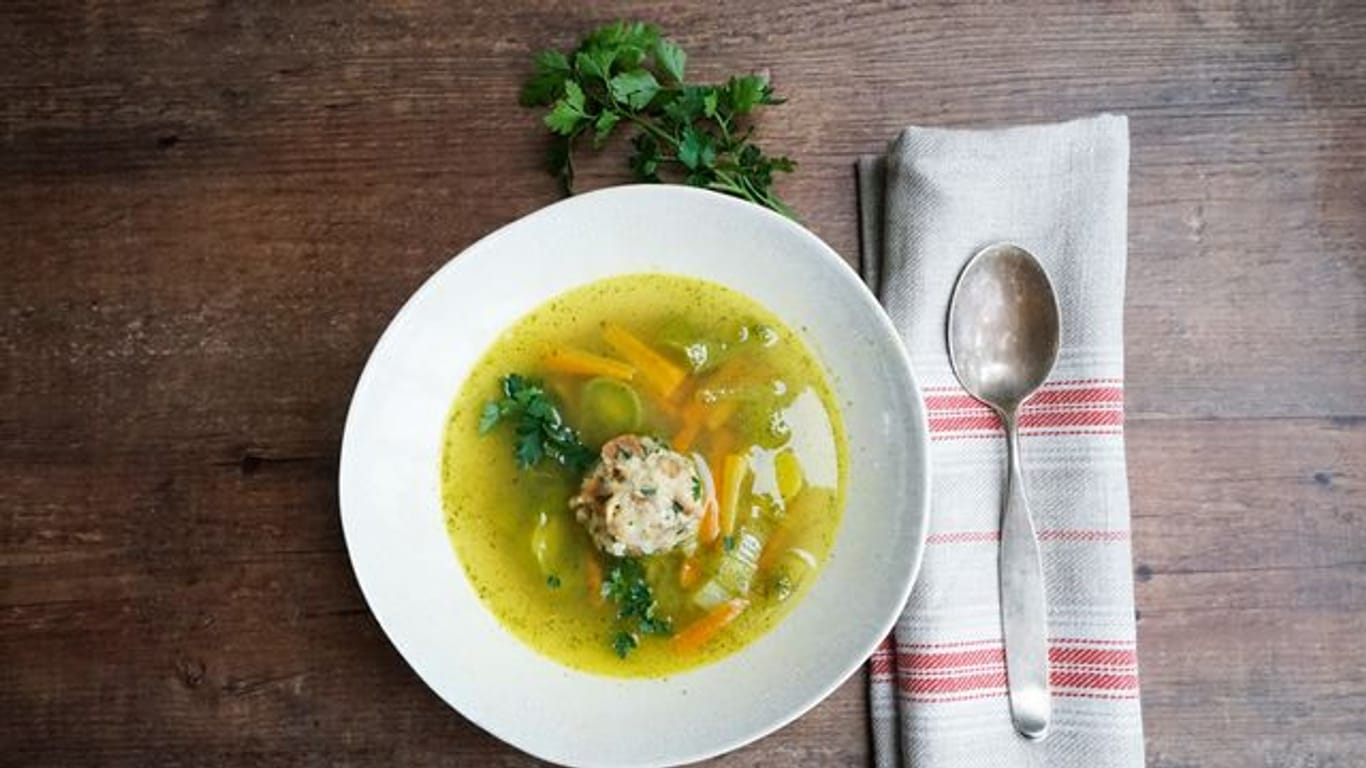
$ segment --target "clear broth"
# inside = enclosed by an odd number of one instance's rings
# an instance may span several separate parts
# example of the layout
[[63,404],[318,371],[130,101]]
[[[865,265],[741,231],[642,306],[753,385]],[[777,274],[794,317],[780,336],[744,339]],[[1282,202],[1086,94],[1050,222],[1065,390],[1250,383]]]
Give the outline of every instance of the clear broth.
[[[831,550],[842,513],[847,461],[843,425],[821,366],[799,337],[755,301],[715,283],[680,276],[649,274],[604,279],[562,294],[522,317],[497,339],[476,365],[452,406],[445,434],[441,484],[447,529],[453,546],[481,600],[511,633],[540,653],[575,669],[616,676],[663,676],[721,659],[750,643],[777,624],[805,594]],[[645,636],[625,659],[614,651],[611,640],[620,629],[615,605],[592,589],[593,569],[609,564],[568,510],[567,499],[577,491],[579,477],[547,460],[533,469],[519,469],[513,455],[511,426],[501,425],[482,437],[477,427],[483,404],[500,396],[500,378],[514,372],[543,381],[565,418],[595,451],[611,435],[583,405],[586,377],[548,371],[543,359],[549,351],[570,348],[613,357],[600,332],[607,321],[621,325],[684,369],[700,358],[698,340],[710,357],[704,371],[690,374],[683,391],[696,393],[720,378],[720,366],[707,367],[719,356],[730,360],[727,393],[739,398],[734,414],[716,429],[703,428],[689,447],[715,468],[724,452],[743,454],[748,464],[736,530],[762,532],[766,551],[747,595],[750,607],[702,646],[683,653],[666,637]],[[680,630],[707,613],[692,602],[695,590],[680,587],[681,552],[641,558],[660,609]],[[671,439],[679,429],[677,406],[642,389],[639,433]],[[693,559],[708,580],[728,551],[719,543],[698,546]],[[793,488],[792,464],[799,468],[800,490],[787,499],[782,492]],[[556,533],[549,548],[537,528]]]

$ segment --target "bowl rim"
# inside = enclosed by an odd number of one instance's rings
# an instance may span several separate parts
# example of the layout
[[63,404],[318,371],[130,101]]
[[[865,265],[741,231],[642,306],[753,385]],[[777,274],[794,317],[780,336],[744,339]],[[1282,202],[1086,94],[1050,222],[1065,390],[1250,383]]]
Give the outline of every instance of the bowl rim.
[[688,764],[719,756],[753,743],[789,725],[829,697],[857,671],[894,628],[919,577],[927,545],[931,478],[929,471],[930,445],[923,394],[901,335],[878,300],[852,266],[819,237],[794,220],[762,206],[713,191],[674,184],[625,184],[601,188],[567,197],[518,217],[467,245],[428,275],[389,319],[366,358],[352,392],[345,419],[338,460],[338,509],[347,556],[367,609],[391,645],[423,684],[462,718],[515,749],[540,759],[566,765],[581,765],[562,754],[553,754],[514,742],[482,718],[460,708],[419,672],[397,635],[376,610],[372,592],[355,559],[351,527],[347,522],[347,454],[354,449],[354,428],[365,392],[375,375],[376,363],[408,318],[443,275],[463,259],[484,252],[511,229],[581,206],[599,204],[612,198],[642,195],[705,196],[711,204],[738,206],[808,243],[813,254],[835,268],[832,273],[854,290],[877,323],[875,331],[898,352],[894,363],[903,375],[899,377],[910,389],[908,400],[912,423],[903,425],[905,429],[918,433],[921,450],[912,452],[917,465],[911,469],[918,478],[913,499],[907,499],[906,514],[914,517],[913,550],[900,590],[896,609],[887,612],[854,662],[842,666],[830,676],[829,682],[811,695],[793,701],[782,716],[743,735],[700,749],[678,752],[666,758],[634,764],[669,766]]

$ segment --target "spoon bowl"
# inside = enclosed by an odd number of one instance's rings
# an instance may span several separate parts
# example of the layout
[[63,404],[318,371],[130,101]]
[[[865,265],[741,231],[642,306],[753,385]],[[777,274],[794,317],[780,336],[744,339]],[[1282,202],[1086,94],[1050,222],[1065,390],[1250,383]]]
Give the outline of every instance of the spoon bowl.
[[1060,335],[1059,310],[1049,278],[1036,257],[1016,245],[1000,244],[983,249],[970,260],[959,278],[952,297],[948,344],[956,375],[971,396],[997,407],[1017,406],[1044,382],[1057,360]]

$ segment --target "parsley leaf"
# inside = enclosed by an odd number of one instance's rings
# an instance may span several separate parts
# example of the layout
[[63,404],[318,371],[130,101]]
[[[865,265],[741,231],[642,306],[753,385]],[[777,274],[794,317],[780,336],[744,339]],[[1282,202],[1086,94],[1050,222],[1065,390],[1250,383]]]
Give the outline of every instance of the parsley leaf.
[[714,165],[716,154],[711,134],[698,130],[692,126],[687,126],[683,132],[683,137],[678,149],[678,160],[686,167],[691,170],[696,170]]
[[525,469],[537,465],[545,455],[544,445],[539,432],[532,431],[528,432],[519,432],[516,438],[514,451],[520,467]]
[[618,21],[594,30],[584,41],[581,47],[589,49],[598,48],[613,50],[624,68],[634,68],[639,64],[661,39],[657,27],[640,22]]
[[564,96],[556,101],[551,111],[544,117],[544,122],[552,132],[565,136],[575,135],[579,126],[590,119],[585,110],[585,95],[580,85],[574,80],[565,80],[564,85]]
[[617,113],[609,112],[604,112],[598,115],[594,122],[595,134],[594,140],[596,146],[600,146],[605,140],[615,126],[620,121],[620,117]]
[[794,213],[773,191],[775,174],[792,172],[797,164],[785,156],[768,156],[750,139],[754,129],[749,120],[758,107],[781,104],[764,74],[736,75],[716,85],[686,83],[687,53],[649,24],[619,21],[591,31],[573,52],[545,51],[536,56],[533,72],[521,91],[522,105],[549,108],[542,120],[552,134],[549,171],[559,179],[566,193],[573,193],[575,146],[590,135],[594,147],[599,149],[618,128],[632,132],[628,165],[635,179],[648,182],[679,181],[736,196],[794,217]]
[[481,414],[478,426],[478,431],[481,435],[489,432],[498,422],[502,416],[502,412],[496,402],[489,402],[485,404]]
[[561,414],[539,382],[510,373],[501,380],[503,397],[498,400],[486,403],[481,413],[479,424],[479,434],[486,434],[504,420],[515,420],[514,454],[521,469],[533,467],[546,458],[577,472],[586,471],[596,459],[595,453],[583,444],[577,432],[563,422]]
[[553,589],[558,589],[561,585],[561,581],[557,575],[552,574],[547,577],[546,582],[547,586]]
[[657,182],[661,181],[658,171],[661,160],[661,155],[658,141],[650,133],[640,133],[635,136],[632,141],[635,152],[629,160],[631,169],[639,179],[646,181]]
[[668,619],[655,616],[651,616],[640,620],[639,627],[642,634],[669,636],[672,632],[672,622]]
[[661,38],[656,44],[654,52],[655,60],[673,82],[678,83],[683,82],[686,60],[686,53],[678,46],[669,40]]
[[565,84],[572,73],[568,61],[560,51],[548,50],[535,55],[535,73],[523,87],[519,100],[523,106],[541,106],[551,104],[562,92]]
[[586,80],[591,78],[605,82],[610,79],[611,66],[615,58],[615,53],[610,50],[599,48],[588,50],[581,50],[575,54],[575,68],[581,76]]
[[638,641],[630,632],[620,631],[614,635],[612,642],[612,646],[618,657],[624,659],[629,655],[630,651],[638,647]]
[[653,74],[644,69],[638,69],[613,76],[609,82],[612,97],[619,101],[625,102],[632,108],[637,110],[644,109],[659,91],[660,86]]
[[767,82],[763,77],[751,75],[750,76],[736,77],[731,78],[726,85],[725,94],[730,109],[737,114],[745,114],[751,112],[758,104],[767,103],[763,100],[771,93]]

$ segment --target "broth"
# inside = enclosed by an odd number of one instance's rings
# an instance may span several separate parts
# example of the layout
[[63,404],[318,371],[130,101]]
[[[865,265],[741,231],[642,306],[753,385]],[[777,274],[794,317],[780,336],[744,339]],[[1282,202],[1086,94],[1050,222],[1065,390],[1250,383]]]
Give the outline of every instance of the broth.
[[[448,534],[468,577],[483,602],[509,631],[537,651],[572,668],[618,676],[663,676],[722,658],[753,641],[780,621],[812,584],[833,543],[842,511],[846,469],[845,441],[840,416],[819,363],[797,336],[757,302],[723,286],[693,278],[654,274],[617,277],[592,283],[554,298],[513,323],[478,361],[456,398],[445,432],[441,487]],[[682,465],[697,505],[673,503],[673,511],[695,523],[695,532],[669,550],[623,557],[605,553],[569,507],[588,469],[572,455],[562,464],[548,456],[526,467],[515,423],[497,423],[481,434],[481,415],[504,395],[507,374],[519,374],[528,387],[537,385],[596,460],[604,443],[622,434],[635,435],[622,446],[695,460]],[[652,608],[624,618],[637,581],[648,585]],[[643,505],[650,487],[640,484],[633,499]],[[623,447],[617,458],[639,460]]]

